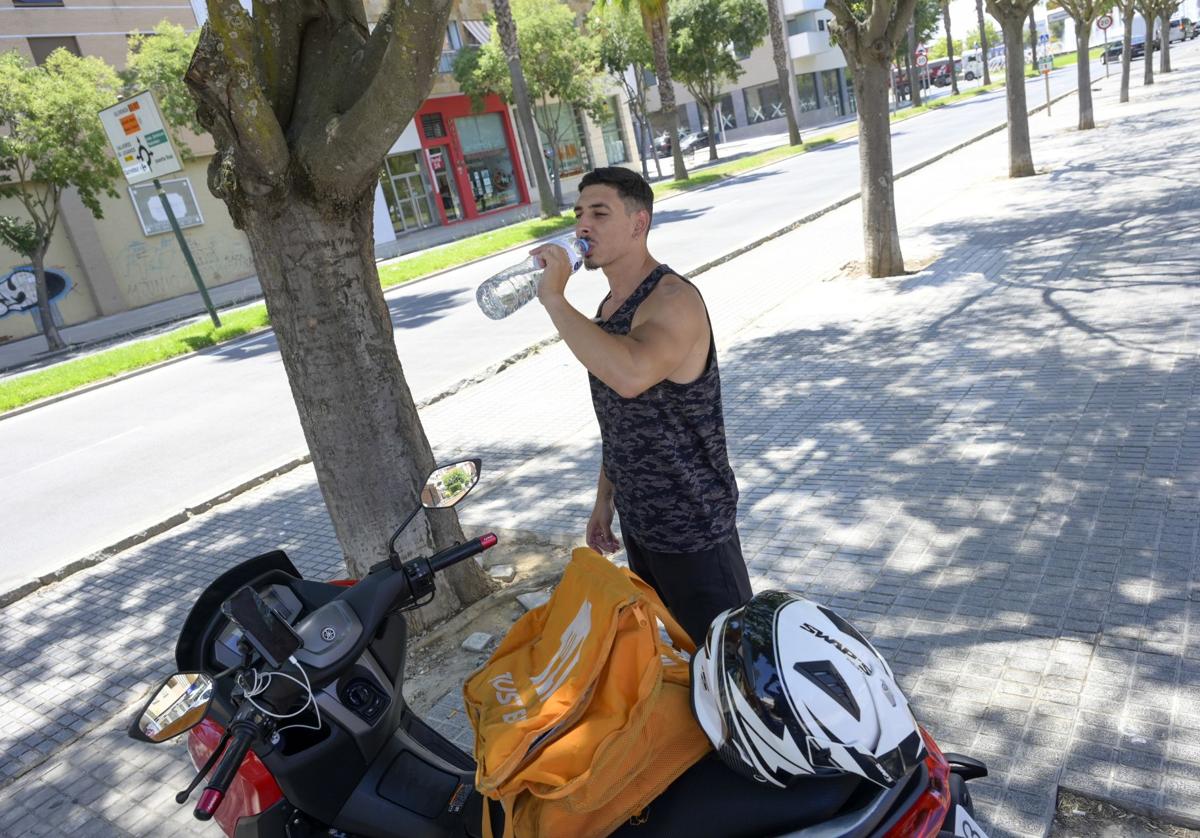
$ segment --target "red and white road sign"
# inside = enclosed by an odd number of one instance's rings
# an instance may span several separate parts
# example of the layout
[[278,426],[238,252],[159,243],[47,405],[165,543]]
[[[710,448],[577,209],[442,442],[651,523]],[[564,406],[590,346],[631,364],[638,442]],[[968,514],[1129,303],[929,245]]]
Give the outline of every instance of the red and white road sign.
[[1096,25],[1102,30],[1106,30],[1112,26],[1114,21],[1112,15],[1104,14],[1099,17]]
[[919,53],[916,57],[915,62],[917,67],[922,67],[926,66],[928,60],[926,55],[923,53]]

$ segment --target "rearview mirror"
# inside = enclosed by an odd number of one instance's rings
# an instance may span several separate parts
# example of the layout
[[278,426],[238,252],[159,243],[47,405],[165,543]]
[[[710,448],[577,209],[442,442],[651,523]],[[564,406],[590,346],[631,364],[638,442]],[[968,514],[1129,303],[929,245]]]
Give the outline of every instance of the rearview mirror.
[[481,469],[481,459],[472,459],[454,463],[436,468],[430,475],[421,493],[421,503],[424,508],[429,509],[452,507],[464,498],[478,482]]
[[212,700],[213,681],[208,675],[201,673],[175,673],[164,681],[135,719],[129,730],[129,734],[132,738],[155,743],[164,742],[187,731],[199,723],[206,715]]

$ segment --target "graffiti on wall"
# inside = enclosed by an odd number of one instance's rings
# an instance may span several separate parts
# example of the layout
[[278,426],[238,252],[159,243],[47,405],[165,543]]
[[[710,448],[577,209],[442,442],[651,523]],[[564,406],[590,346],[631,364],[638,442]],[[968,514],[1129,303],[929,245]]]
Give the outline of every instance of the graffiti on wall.
[[[37,295],[36,278],[32,266],[25,265],[12,269],[9,273],[0,278],[0,318],[13,313],[34,313],[37,305]],[[67,274],[54,269],[46,268],[45,272],[49,298],[52,303],[66,294],[73,286]]]

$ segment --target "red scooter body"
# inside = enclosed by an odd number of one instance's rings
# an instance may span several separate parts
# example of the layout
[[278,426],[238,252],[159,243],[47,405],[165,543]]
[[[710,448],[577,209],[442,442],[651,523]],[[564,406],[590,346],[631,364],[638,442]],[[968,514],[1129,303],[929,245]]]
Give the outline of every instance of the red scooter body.
[[[221,806],[216,811],[214,819],[227,836],[233,837],[240,818],[259,815],[284,797],[282,791],[269,771],[254,753],[250,751],[242,762]],[[206,763],[221,742],[226,730],[214,720],[206,719],[188,733],[188,749],[193,762],[197,769]]]

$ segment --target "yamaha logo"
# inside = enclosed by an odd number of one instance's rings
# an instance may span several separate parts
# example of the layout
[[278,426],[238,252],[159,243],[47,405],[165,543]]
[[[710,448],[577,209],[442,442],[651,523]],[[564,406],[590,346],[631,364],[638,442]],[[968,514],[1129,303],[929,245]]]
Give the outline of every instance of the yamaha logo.
[[332,626],[326,626],[321,631],[321,638],[327,642],[333,642],[337,637],[336,629]]

